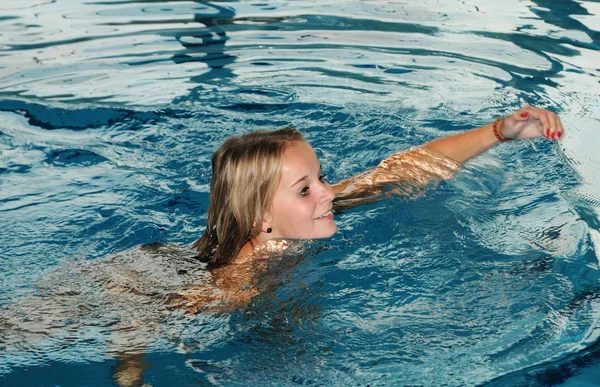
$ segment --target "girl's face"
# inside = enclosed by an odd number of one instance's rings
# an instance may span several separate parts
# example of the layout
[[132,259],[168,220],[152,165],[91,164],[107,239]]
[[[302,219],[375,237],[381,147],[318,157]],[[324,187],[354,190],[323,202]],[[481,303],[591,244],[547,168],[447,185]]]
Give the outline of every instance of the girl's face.
[[295,141],[286,149],[282,166],[282,173],[280,182],[274,197],[273,204],[268,221],[269,226],[273,230],[269,237],[274,238],[309,239],[330,237],[338,230],[333,218],[332,205],[334,193],[330,185],[325,182],[322,173],[320,164],[314,151],[310,145],[303,141]]

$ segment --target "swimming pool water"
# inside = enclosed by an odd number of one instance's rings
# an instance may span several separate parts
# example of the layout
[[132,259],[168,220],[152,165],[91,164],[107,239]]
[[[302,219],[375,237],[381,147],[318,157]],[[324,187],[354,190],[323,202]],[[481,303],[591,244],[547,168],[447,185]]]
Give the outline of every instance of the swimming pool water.
[[[356,385],[495,386],[600,385],[599,309],[600,177],[597,130],[600,119],[600,4],[595,1],[334,1],[255,2],[31,0],[0,4],[0,226],[1,264],[0,385],[110,385],[118,345],[146,352],[144,378],[149,385]],[[339,231],[330,241],[318,241],[276,263],[267,290],[242,311],[191,316],[163,311],[155,295],[172,285],[202,280],[203,272],[176,249],[151,253],[138,247],[155,241],[171,246],[191,244],[205,226],[211,154],[230,135],[290,125],[299,128],[317,151],[329,180],[336,181],[373,166],[390,154],[441,136],[487,123],[527,103],[547,107],[561,114],[568,132],[563,142],[528,141],[502,145],[468,163],[456,177],[416,200],[393,199],[338,214]],[[141,296],[106,294],[106,283],[141,288]],[[173,274],[183,266],[187,275]]]

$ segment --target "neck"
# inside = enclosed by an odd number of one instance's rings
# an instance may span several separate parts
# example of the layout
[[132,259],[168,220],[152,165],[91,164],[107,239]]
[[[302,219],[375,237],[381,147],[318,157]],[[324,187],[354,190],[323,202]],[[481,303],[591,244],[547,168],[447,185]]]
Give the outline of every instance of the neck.
[[240,250],[236,258],[236,259],[246,255],[252,252],[257,259],[268,259],[268,252],[280,252],[285,250],[289,247],[289,243],[285,240],[264,239],[260,238],[261,234],[259,236],[249,239]]

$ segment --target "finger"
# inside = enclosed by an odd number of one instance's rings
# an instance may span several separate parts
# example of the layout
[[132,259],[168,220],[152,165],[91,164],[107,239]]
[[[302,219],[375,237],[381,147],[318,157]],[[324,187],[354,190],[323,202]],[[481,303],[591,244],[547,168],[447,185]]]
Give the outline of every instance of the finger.
[[552,113],[552,117],[554,128],[554,134],[553,138],[558,140],[561,139],[564,133],[564,128],[561,121],[559,116],[556,114]]
[[549,113],[549,118],[551,122],[552,127],[551,132],[551,139],[555,139],[557,140],[561,137],[561,133],[559,130],[558,121],[557,123],[558,118],[556,114],[552,113]]
[[523,109],[519,110],[518,110],[512,114],[512,116],[515,120],[519,121],[523,121],[529,118],[529,113],[527,110]]
[[556,114],[556,118],[558,130],[558,138],[561,139],[564,133],[564,128],[561,121],[559,116],[557,115]]
[[543,109],[538,108],[532,111],[532,116],[540,121],[541,126],[542,125],[545,136],[549,139],[552,139],[551,134],[552,136],[552,127],[553,127],[548,116],[549,112]]
[[547,138],[550,140],[552,140],[554,139],[556,134],[555,129],[555,123],[550,113],[548,112],[547,111],[548,121],[549,121],[548,134]]
[[514,118],[518,121],[524,121],[528,119],[530,115],[529,111],[527,110],[528,106],[514,113]]
[[516,111],[513,115],[514,118],[518,121],[524,121],[528,119],[531,114],[530,114],[532,109],[530,105],[526,105],[521,108],[521,109]]

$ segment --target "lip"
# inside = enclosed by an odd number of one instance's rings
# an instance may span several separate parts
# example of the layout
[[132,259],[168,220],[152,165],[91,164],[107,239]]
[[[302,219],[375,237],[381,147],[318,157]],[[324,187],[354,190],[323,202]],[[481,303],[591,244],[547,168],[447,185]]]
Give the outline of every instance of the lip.
[[[318,217],[313,220],[330,220],[334,218],[332,209],[331,209],[329,210]],[[322,216],[326,214],[328,215],[324,216]]]

